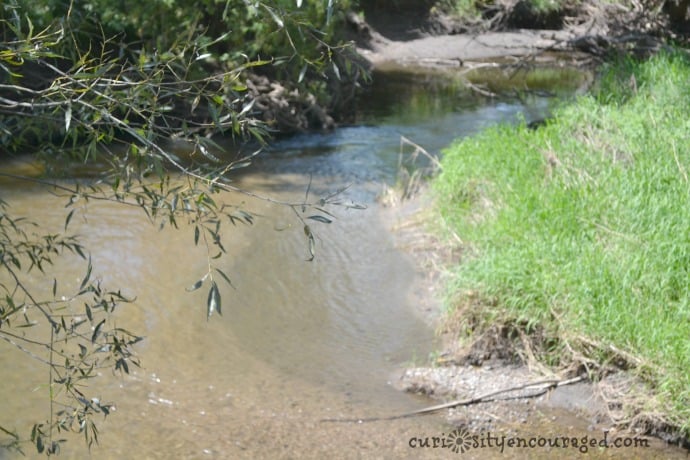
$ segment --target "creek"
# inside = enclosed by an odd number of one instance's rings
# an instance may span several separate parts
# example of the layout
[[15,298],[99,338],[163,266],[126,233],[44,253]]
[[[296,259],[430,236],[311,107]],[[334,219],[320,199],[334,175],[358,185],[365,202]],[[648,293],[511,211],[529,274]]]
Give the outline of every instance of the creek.
[[[529,91],[491,100],[464,91],[445,77],[396,71],[376,76],[374,85],[360,102],[357,123],[326,134],[303,134],[277,141],[234,179],[235,186],[284,201],[301,201],[308,187],[313,197],[344,189],[341,199],[365,205],[367,209],[329,208],[336,217],[332,224],[315,223],[316,257],[310,263],[303,229],[290,209],[239,194],[223,194],[222,201],[239,204],[258,215],[253,226],[228,227],[224,232],[228,255],[220,260],[235,289],[222,285],[223,316],[205,317],[206,291],[185,292],[206,271],[206,253],[193,245],[192,227],[159,231],[139,210],[112,204],[91,203],[76,214],[71,225],[91,251],[95,275],[107,286],[120,287],[137,301],[120,307],[117,323],[146,337],[137,347],[143,366],[124,376],[106,374],[92,384],[100,400],[116,404],[116,411],[100,424],[100,444],[88,452],[79,437],[72,437],[61,454],[64,458],[306,458],[438,458],[439,451],[410,448],[410,438],[445,435],[451,429],[440,415],[371,423],[323,423],[322,419],[387,415],[419,409],[434,401],[397,391],[392,383],[407,364],[425,362],[438,344],[420,304],[441,307],[428,297],[427,281],[413,257],[398,247],[392,229],[399,220],[394,209],[382,207],[377,200],[386,185],[395,183],[401,157],[403,136],[435,155],[450,142],[500,122],[514,123],[544,118],[557,98]],[[47,418],[46,369],[12,349],[1,354],[0,425],[28,433],[32,422]],[[41,186],[1,184],[2,199],[11,204],[12,213],[40,221],[45,230],[59,231],[64,224],[66,199]],[[85,269],[83,261],[71,260],[55,267],[67,284],[79,285]],[[28,456],[33,458],[33,446],[25,446]],[[0,450],[0,458],[14,457]]]

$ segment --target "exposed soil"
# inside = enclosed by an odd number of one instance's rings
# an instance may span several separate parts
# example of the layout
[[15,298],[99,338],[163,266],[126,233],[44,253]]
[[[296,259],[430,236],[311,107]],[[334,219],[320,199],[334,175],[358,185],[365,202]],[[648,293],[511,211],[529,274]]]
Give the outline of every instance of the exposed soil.
[[[653,450],[631,454],[637,458],[683,458],[688,451],[674,446],[688,446],[675,430],[654,414],[633,411],[636,403],[649,400],[647,387],[640,381],[620,368],[612,372],[600,374],[597,383],[588,379],[584,368],[550,369],[534,358],[529,340],[535,342],[541,339],[518,334],[514,326],[498,325],[478,337],[461,339],[458,317],[441,314],[440,306],[446,267],[461,262],[463,249],[458,241],[443,240],[428,232],[428,209],[432,209],[429,194],[423,191],[410,200],[401,199],[394,191],[390,190],[383,194],[383,204],[395,208],[398,221],[394,228],[398,246],[414,256],[419,270],[428,279],[425,291],[419,293],[420,312],[437,330],[445,343],[431,364],[405,369],[393,385],[402,391],[423,395],[444,402],[484,399],[480,402],[463,404],[444,410],[446,421],[453,426],[471,433],[497,433],[520,436],[526,433],[559,436],[579,436],[588,433],[593,437],[605,433],[613,438],[637,436],[649,440]],[[524,385],[549,379],[563,381],[582,375],[584,380],[543,391],[516,388]],[[486,398],[482,396],[514,388],[506,393]],[[618,458],[609,453],[600,458]]]
[[522,0],[505,0],[484,11],[481,17],[472,19],[461,19],[441,13],[437,9],[393,11],[387,8],[370,8],[361,16],[350,12],[348,18],[359,53],[374,66],[389,61],[426,65],[435,64],[459,66],[469,62],[511,58],[538,58],[550,52],[568,51],[585,53],[589,56],[604,57],[614,53],[645,55],[658,51],[669,40],[680,42],[686,40],[685,27],[673,24],[667,15],[651,13],[651,9],[632,5],[628,8],[595,0],[578,3],[547,14],[535,12]]

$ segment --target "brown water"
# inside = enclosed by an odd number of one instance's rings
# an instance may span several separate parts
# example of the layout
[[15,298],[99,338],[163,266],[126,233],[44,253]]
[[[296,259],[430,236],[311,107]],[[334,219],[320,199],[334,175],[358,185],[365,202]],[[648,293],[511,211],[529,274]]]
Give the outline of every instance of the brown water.
[[[333,209],[338,219],[331,225],[315,224],[316,260],[306,263],[308,253],[303,231],[291,210],[235,194],[220,198],[229,203],[244,202],[246,208],[260,215],[253,226],[228,227],[223,233],[228,254],[218,263],[234,282],[235,289],[222,285],[223,315],[205,319],[206,290],[189,293],[184,290],[206,272],[206,252],[193,246],[192,228],[158,231],[138,209],[94,202],[74,217],[70,229],[81,234],[93,257],[94,273],[107,287],[120,287],[138,300],[119,309],[116,323],[147,337],[137,348],[143,366],[124,377],[107,374],[92,383],[93,396],[115,404],[117,409],[101,426],[100,444],[89,453],[79,437],[71,438],[61,454],[65,458],[290,458],[456,458],[451,449],[411,449],[410,438],[433,436],[444,437],[451,429],[440,415],[367,423],[324,423],[321,419],[369,417],[410,411],[431,404],[429,400],[398,392],[392,385],[402,367],[414,361],[425,362],[435,344],[432,328],[424,321],[419,304],[434,301],[425,297],[425,277],[411,258],[397,247],[391,230],[397,223],[396,211],[379,207],[374,200],[384,182],[393,182],[400,152],[400,135],[411,139],[435,153],[454,138],[500,121],[514,121],[522,112],[536,118],[549,106],[546,99],[534,99],[531,104],[507,101],[481,105],[458,100],[456,104],[441,94],[441,108],[427,102],[420,119],[401,108],[363,117],[377,123],[341,129],[332,134],[300,136],[277,143],[270,154],[257,159],[257,167],[237,177],[235,185],[282,200],[301,200],[311,179],[313,194],[331,192],[351,183],[343,198],[368,205],[366,210]],[[0,356],[0,425],[28,434],[32,423],[48,417],[47,370],[7,345]],[[60,231],[64,223],[66,197],[56,197],[49,188],[0,183],[0,197],[11,204],[11,213],[39,220],[44,231]],[[64,286],[78,287],[85,270],[85,263],[76,257],[57,264],[54,272]],[[35,289],[49,291],[51,285],[37,276],[33,280]],[[29,444],[24,448],[30,459],[35,451]],[[543,426],[562,426],[550,418]],[[524,458],[534,456],[534,451],[517,453]],[[567,416],[562,415],[564,429],[571,425]],[[584,434],[587,428],[576,427],[573,433]],[[0,451],[0,459],[15,455]]]
[[[107,286],[123,286],[128,294],[137,294],[137,301],[120,309],[117,324],[147,336],[138,349],[144,367],[123,378],[103,377],[109,383],[94,385],[102,401],[115,401],[117,410],[104,425],[96,458],[169,458],[173,455],[188,458],[211,452],[226,458],[263,456],[294,443],[318,451],[317,445],[332,442],[321,435],[312,440],[309,434],[322,418],[418,408],[423,402],[395,391],[388,382],[395,370],[417,356],[424,359],[432,348],[433,331],[414,314],[413,294],[416,275],[414,265],[394,247],[380,212],[374,208],[346,214],[335,223],[317,228],[317,259],[307,263],[304,237],[290,210],[252,201],[248,207],[271,218],[259,218],[254,226],[228,229],[228,258],[222,265],[237,289],[223,289],[224,316],[205,320],[205,292],[188,293],[183,289],[205,273],[205,254],[193,247],[191,229],[158,232],[137,210],[115,205],[90,206],[85,220],[74,217],[74,230],[85,235],[86,246],[91,248],[95,274]],[[4,352],[1,365],[4,370],[2,392],[3,407],[0,424],[27,431],[32,421],[46,417],[47,399],[40,386],[47,378],[40,366],[17,367],[15,363],[26,364],[26,360]],[[64,199],[52,197],[45,189],[5,190],[2,198],[12,203],[13,212],[40,218],[46,229],[59,228],[64,221]],[[259,175],[245,177],[240,184],[253,190],[270,190],[284,182],[294,189],[307,186],[304,175]],[[62,283],[77,285],[84,273],[84,264],[76,260],[58,267]],[[11,397],[13,391],[34,389],[28,399]],[[80,453],[81,441],[76,439],[68,447]],[[290,199],[290,191],[280,195]]]

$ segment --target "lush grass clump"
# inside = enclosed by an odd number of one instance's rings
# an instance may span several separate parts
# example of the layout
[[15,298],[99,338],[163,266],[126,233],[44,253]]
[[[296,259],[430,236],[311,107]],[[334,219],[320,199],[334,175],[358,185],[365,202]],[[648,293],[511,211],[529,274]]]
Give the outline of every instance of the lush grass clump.
[[470,249],[469,255],[456,269],[452,288],[456,294],[471,290],[487,301],[480,314],[486,324],[500,317],[553,335],[559,344],[544,354],[547,359],[565,364],[566,355],[601,361],[612,358],[612,349],[629,360],[659,392],[655,399],[669,415],[668,420],[690,432],[690,194],[690,61],[680,56],[665,55],[644,63],[624,62],[614,65],[601,81],[598,91],[557,112],[553,122],[535,131],[522,127],[501,126],[457,143],[445,152],[442,172],[435,185],[443,218]]

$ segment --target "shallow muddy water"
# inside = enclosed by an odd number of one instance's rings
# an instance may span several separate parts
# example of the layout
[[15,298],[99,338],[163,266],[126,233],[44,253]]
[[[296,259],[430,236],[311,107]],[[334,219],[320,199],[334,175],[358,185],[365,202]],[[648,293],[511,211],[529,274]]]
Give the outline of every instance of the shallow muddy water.
[[[528,121],[545,116],[552,99],[532,97],[525,100],[477,101],[439,88],[407,93],[395,89],[396,98],[379,89],[379,100],[362,108],[359,126],[344,127],[332,133],[296,136],[276,143],[234,182],[236,186],[284,201],[301,201],[309,184],[312,196],[331,193],[349,184],[342,199],[366,205],[367,209],[328,208],[337,216],[331,225],[315,223],[316,257],[311,263],[302,227],[289,209],[237,194],[226,194],[216,200],[241,204],[258,216],[253,226],[228,227],[224,232],[227,255],[218,263],[232,279],[235,289],[222,285],[223,316],[205,317],[206,290],[186,291],[206,270],[205,251],[194,247],[192,227],[160,231],[137,209],[93,202],[75,214],[70,228],[80,234],[93,259],[95,277],[137,299],[117,310],[117,323],[146,337],[137,347],[143,365],[128,376],[103,375],[91,388],[102,401],[115,403],[117,410],[101,424],[100,445],[92,448],[91,458],[423,458],[456,457],[452,449],[412,448],[413,439],[431,437],[446,438],[453,428],[439,415],[366,423],[332,423],[322,419],[368,417],[401,413],[433,404],[430,400],[400,392],[392,384],[406,364],[425,362],[436,345],[433,332],[418,305],[429,302],[425,277],[413,259],[397,247],[391,230],[398,222],[397,210],[380,207],[375,200],[385,183],[393,184],[400,159],[402,135],[435,154],[456,137],[468,135],[497,122],[515,122],[523,115]],[[0,357],[3,373],[0,388],[0,425],[28,434],[32,422],[47,418],[46,369],[7,346]],[[40,222],[45,231],[60,231],[64,223],[66,197],[57,197],[45,187],[0,183],[1,198],[11,204],[11,212]],[[59,263],[54,269],[63,284],[77,287],[84,274],[85,263],[77,258]],[[65,458],[83,458],[89,455],[80,437],[73,437],[60,454]],[[36,276],[35,289],[49,291],[50,286]],[[24,449],[30,459],[35,451],[28,444]],[[14,454],[0,451],[0,458],[14,458]]]

